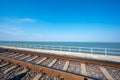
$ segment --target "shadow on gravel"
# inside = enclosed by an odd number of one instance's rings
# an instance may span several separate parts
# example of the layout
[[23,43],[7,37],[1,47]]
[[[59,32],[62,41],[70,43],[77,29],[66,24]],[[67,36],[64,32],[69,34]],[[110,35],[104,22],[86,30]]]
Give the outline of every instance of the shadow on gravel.
[[7,79],[10,80],[22,80],[20,79],[26,75],[26,73],[21,73],[23,74],[20,74],[11,79]]

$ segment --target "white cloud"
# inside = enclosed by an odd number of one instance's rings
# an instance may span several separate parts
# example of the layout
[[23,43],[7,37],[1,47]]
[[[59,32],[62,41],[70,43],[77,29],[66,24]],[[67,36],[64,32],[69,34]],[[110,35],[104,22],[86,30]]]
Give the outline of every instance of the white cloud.
[[[33,23],[33,22],[36,22],[36,20],[31,18],[3,18],[3,19],[0,19],[1,22],[0,22],[0,24],[15,24],[15,23]],[[2,23],[1,23],[2,22]]]
[[30,18],[24,18],[22,19],[18,19],[18,21],[23,22],[35,22],[35,20]]

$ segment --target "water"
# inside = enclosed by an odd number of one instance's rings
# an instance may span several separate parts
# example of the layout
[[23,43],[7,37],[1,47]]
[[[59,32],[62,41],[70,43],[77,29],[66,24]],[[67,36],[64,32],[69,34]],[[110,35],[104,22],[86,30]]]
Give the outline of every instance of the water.
[[21,43],[26,44],[32,44],[45,45],[49,45],[62,46],[70,46],[83,47],[90,47],[103,48],[109,48],[120,49],[120,42],[35,42],[21,41],[0,41],[0,43],[10,43],[23,44]]
[[[109,48],[116,49],[120,49],[120,42],[35,42],[21,41],[0,41],[0,43],[4,44],[8,43],[23,44],[28,44],[37,45],[35,44],[40,45],[47,45],[62,46],[69,46],[84,47],[91,47],[88,49],[82,49],[83,51],[81,52],[90,53],[91,49],[90,51],[91,48]],[[98,54],[103,54],[104,56],[105,52],[105,49],[98,49],[100,50],[94,49],[93,52],[93,53]],[[120,50],[110,50],[108,49],[107,52],[107,53],[110,52],[118,52],[116,53],[118,54],[115,53],[109,53],[109,55],[115,55],[120,56],[120,54],[119,55],[118,53],[120,53],[120,51]],[[74,52],[78,52],[79,51],[78,48],[71,48],[71,51]],[[68,51],[68,48],[65,47],[61,49],[64,51]],[[59,50],[60,49],[56,47],[55,50]],[[49,47],[46,49],[50,49],[51,50]],[[45,48],[40,48],[43,49]],[[102,52],[99,52],[100,51]]]

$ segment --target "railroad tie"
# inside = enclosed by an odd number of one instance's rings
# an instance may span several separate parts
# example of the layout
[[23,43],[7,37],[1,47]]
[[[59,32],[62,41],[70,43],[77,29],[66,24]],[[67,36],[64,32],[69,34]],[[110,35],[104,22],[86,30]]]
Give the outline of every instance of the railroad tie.
[[15,54],[12,52],[10,53],[8,54]]
[[0,52],[1,55],[5,55],[6,54],[2,52],[1,54]]
[[25,69],[21,71],[14,75],[16,76],[10,80],[21,80],[21,78],[25,76],[25,75],[28,71],[28,69]]
[[12,57],[15,58],[16,58],[24,55],[25,54],[21,54],[17,56]]
[[20,53],[15,53],[15,54],[8,56],[11,57],[12,57],[19,54]]
[[26,58],[31,56],[32,55],[29,55],[25,56],[19,59],[20,60],[22,60]]
[[87,75],[86,67],[85,63],[81,63],[81,73]]
[[103,67],[99,66],[101,67],[99,67],[102,72],[108,80],[114,80],[107,70]]
[[5,66],[9,64],[10,63],[5,63],[1,65],[0,64],[0,68]]
[[3,53],[2,52],[2,56],[7,56],[9,54]]
[[7,54],[1,53],[0,55],[5,56]]
[[62,70],[65,70],[65,72],[68,68],[70,61],[66,61],[64,65]]
[[48,67],[50,67],[54,65],[56,63],[57,59],[54,59],[49,65],[48,63]]
[[57,80],[57,78],[55,77],[53,77],[53,80]]
[[5,74],[14,69],[18,67],[17,66],[13,66],[9,68],[3,72]]
[[43,59],[37,62],[36,63],[36,64],[40,64],[41,63],[47,59],[47,57],[44,57]]
[[25,69],[20,72],[15,75],[19,75],[27,72],[28,70],[29,69]]
[[44,75],[42,73],[38,73],[32,80],[38,80]]
[[7,53],[3,54],[8,56],[10,55],[13,55],[15,53],[11,52],[13,53]]
[[27,61],[29,62],[39,57],[37,56],[36,56],[32,58],[28,60]]

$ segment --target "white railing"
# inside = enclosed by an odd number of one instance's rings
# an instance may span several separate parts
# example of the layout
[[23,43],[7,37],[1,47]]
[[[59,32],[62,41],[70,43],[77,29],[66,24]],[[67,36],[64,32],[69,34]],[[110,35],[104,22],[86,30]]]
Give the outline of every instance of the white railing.
[[3,46],[11,47],[24,48],[34,49],[39,50],[37,49],[51,50],[60,51],[75,52],[84,53],[93,54],[108,55],[116,56],[120,56],[120,49],[105,48],[97,48],[93,47],[95,48],[87,47],[82,47],[68,46],[62,46],[48,45],[44,45],[34,44],[30,44],[16,43],[0,43],[1,48]]

